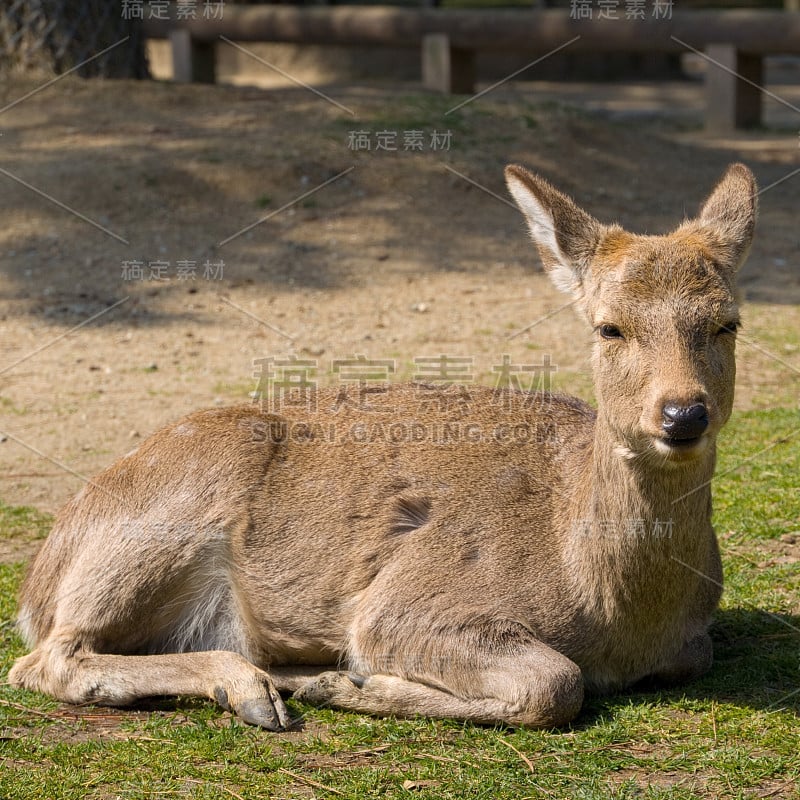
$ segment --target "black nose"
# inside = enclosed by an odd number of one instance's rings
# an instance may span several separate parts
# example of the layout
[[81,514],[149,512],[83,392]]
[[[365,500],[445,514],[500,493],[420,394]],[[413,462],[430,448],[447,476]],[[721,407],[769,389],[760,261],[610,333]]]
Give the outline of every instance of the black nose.
[[709,423],[706,406],[702,403],[697,403],[687,406],[681,406],[667,402],[662,409],[662,428],[669,438],[675,440],[687,440],[696,438],[703,434]]

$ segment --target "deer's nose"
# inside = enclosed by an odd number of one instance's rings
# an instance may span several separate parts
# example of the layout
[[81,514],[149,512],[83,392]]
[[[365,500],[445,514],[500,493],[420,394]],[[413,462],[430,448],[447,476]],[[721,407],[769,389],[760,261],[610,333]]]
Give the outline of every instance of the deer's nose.
[[695,439],[703,434],[709,423],[707,409],[704,403],[696,403],[686,406],[666,402],[662,410],[662,428],[668,438],[676,441]]

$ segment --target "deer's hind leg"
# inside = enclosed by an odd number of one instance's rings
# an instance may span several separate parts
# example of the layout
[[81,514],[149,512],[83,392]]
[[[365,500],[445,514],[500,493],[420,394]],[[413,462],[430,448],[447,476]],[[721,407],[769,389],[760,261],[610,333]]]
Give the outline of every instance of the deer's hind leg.
[[17,661],[8,677],[12,685],[46,693],[64,702],[75,704],[93,703],[112,706],[127,706],[139,699],[157,696],[193,696],[211,698],[246,722],[272,730],[284,730],[291,726],[289,714],[269,675],[256,667],[240,655],[229,651],[210,651],[140,656],[102,654],[83,647],[80,632],[57,628],[28,655]]
[[[125,706],[143,697],[184,695],[210,698],[248,722],[276,731],[291,725],[287,710],[268,674],[250,662],[254,652],[238,602],[228,555],[228,543],[216,527],[210,534],[201,527],[179,543],[161,526],[155,529],[159,535],[148,538],[148,525],[142,521],[135,543],[120,535],[97,538],[109,544],[104,552],[81,553],[69,563],[48,596],[48,625],[30,654],[18,660],[8,676],[13,685],[44,692],[64,702]],[[34,608],[37,591],[23,591],[20,616],[23,621],[43,612]],[[55,531],[44,547],[41,564],[54,559],[63,531]],[[43,579],[35,563],[26,583]]]

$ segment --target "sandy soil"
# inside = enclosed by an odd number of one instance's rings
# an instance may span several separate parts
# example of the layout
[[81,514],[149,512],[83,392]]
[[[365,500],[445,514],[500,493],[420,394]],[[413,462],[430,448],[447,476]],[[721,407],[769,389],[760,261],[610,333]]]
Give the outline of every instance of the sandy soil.
[[[800,185],[797,125],[721,140],[708,139],[697,128],[697,113],[679,103],[692,85],[602,88],[615,101],[586,108],[584,97],[565,104],[556,85],[510,84],[448,115],[453,100],[420,93],[411,85],[325,86],[326,98],[299,88],[176,86],[160,83],[87,83],[66,79],[0,112],[0,499],[52,511],[97,472],[159,426],[197,407],[248,401],[255,388],[254,359],[295,355],[317,362],[319,382],[332,382],[331,360],[359,354],[397,362],[396,379],[415,375],[414,358],[442,355],[472,357],[475,380],[488,383],[505,353],[519,363],[540,364],[547,353],[558,367],[553,384],[590,398],[587,330],[542,273],[517,211],[510,207],[502,182],[502,167],[513,160],[539,170],[604,221],[617,220],[637,231],[662,232],[693,212],[729,161],[744,159],[756,170],[763,192],[758,237],[741,280],[748,310],[739,360],[738,408],[797,404],[800,363],[800,281],[797,213]],[[0,86],[0,109],[36,89],[36,81],[17,80]],[[666,109],[641,112],[646,94],[673,98]],[[403,150],[406,131],[423,131],[423,151]],[[397,134],[397,151],[376,150],[380,130]],[[348,144],[354,131],[367,131],[372,149],[356,151]],[[449,147],[432,147],[432,135],[450,131]],[[131,274],[141,261],[145,279]]]

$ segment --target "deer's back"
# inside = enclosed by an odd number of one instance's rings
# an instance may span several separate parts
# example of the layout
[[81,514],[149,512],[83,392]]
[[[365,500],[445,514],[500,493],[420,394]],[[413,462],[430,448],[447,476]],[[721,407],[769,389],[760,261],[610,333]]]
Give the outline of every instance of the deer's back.
[[196,412],[159,431],[92,481],[62,511],[51,534],[29,572],[23,592],[31,642],[50,629],[57,586],[88,560],[104,562],[120,596],[128,591],[131,606],[148,608],[160,600],[140,571],[179,575],[211,562],[231,563],[244,616],[271,661],[316,661],[335,656],[362,594],[382,575],[393,569],[411,593],[414,579],[429,587],[469,586],[474,602],[505,607],[544,600],[540,577],[558,568],[560,513],[592,439],[594,411],[581,401],[566,396],[499,393],[477,388],[437,390],[413,385],[347,398],[334,391],[319,391],[312,400],[272,412],[248,406]]

